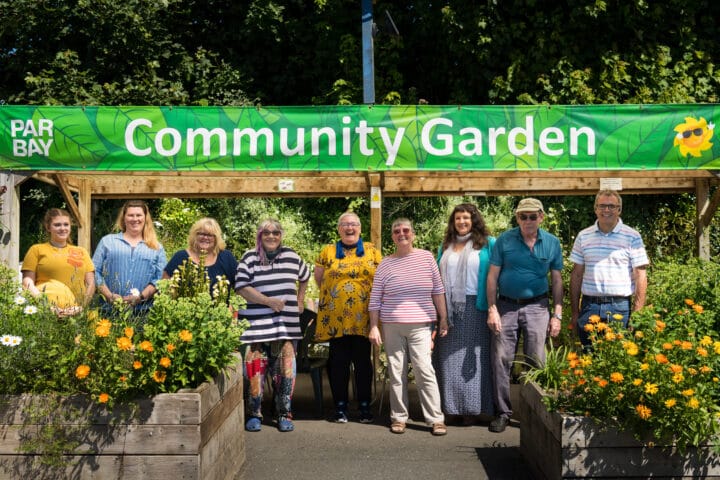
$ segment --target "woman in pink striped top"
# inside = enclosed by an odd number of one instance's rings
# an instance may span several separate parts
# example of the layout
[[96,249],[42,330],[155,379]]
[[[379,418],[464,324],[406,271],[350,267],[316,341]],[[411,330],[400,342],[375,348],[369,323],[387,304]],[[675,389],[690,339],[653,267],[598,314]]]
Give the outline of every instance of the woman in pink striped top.
[[[410,220],[401,217],[392,223],[392,239],[396,246],[396,253],[384,258],[376,270],[369,304],[370,324],[369,338],[372,343],[379,346],[384,342],[388,361],[390,384],[391,432],[403,433],[408,419],[407,392],[407,370],[408,357],[412,364],[424,418],[427,424],[431,426],[433,435],[445,435],[447,431],[442,411],[439,390],[434,369],[431,361],[432,333],[439,321],[439,336],[446,336],[448,328],[444,289],[438,266],[431,252],[413,247],[415,235]],[[378,327],[382,321],[382,336]]]

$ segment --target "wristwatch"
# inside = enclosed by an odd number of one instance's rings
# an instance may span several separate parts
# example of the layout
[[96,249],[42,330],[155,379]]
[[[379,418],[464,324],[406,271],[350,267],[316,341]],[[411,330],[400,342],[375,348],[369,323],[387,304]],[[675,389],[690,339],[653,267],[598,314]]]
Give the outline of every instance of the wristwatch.
[[557,314],[558,313],[553,313],[551,318],[556,318],[554,319],[562,320],[562,316]]

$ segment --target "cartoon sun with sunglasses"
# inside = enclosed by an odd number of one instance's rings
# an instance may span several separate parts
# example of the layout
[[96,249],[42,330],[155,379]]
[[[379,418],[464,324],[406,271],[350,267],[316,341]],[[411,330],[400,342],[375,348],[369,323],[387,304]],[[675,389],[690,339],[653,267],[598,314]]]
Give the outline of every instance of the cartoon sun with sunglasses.
[[674,146],[679,146],[680,153],[685,157],[689,154],[695,157],[700,157],[702,152],[711,148],[713,144],[709,141],[713,137],[714,123],[708,124],[706,120],[702,117],[698,120],[692,117],[685,117],[685,123],[677,125],[674,129],[677,133],[674,140]]

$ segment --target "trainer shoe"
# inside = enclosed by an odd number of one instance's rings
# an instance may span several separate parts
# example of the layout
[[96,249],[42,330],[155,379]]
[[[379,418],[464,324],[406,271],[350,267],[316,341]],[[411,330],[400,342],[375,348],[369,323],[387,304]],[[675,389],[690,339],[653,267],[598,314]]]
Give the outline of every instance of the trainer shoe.
[[509,417],[501,416],[496,418],[490,423],[489,427],[489,431],[496,433],[504,432],[509,423]]

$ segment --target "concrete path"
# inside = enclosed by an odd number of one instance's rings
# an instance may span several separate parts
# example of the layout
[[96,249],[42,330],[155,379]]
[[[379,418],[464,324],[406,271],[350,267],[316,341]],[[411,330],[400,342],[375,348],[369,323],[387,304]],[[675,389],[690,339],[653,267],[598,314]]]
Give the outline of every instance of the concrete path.
[[[293,479],[302,480],[347,479],[371,480],[514,479],[532,478],[518,448],[520,440],[519,422],[514,420],[506,431],[500,434],[488,432],[487,422],[472,426],[448,425],[448,435],[434,438],[423,421],[416,392],[410,390],[411,419],[404,434],[390,434],[387,393],[382,407],[376,402],[374,411],[376,418],[374,424],[359,424],[356,413],[351,410],[350,423],[337,424],[316,416],[312,385],[308,374],[298,374],[294,402],[295,432],[280,433],[267,416],[260,432],[255,433],[241,432],[245,435],[247,460],[244,470],[237,480]],[[332,412],[332,403],[325,377],[325,414],[329,417]]]

